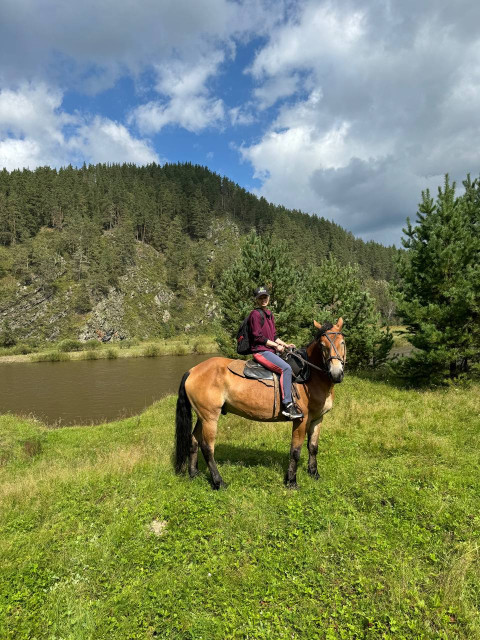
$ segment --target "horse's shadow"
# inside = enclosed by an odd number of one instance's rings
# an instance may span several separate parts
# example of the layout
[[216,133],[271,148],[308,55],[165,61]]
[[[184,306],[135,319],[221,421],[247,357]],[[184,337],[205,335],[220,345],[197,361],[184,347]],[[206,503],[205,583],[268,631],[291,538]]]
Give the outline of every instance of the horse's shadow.
[[247,467],[257,467],[257,466],[281,468],[285,471],[288,466],[288,452],[283,453],[275,450],[264,448],[250,448],[223,443],[219,443],[215,448],[215,458],[219,464],[229,464]]

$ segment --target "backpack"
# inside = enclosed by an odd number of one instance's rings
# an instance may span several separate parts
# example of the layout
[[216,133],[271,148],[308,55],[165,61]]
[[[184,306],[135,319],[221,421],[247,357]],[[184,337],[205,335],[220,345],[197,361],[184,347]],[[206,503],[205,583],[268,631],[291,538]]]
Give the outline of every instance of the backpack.
[[[236,339],[237,341],[237,353],[241,355],[247,355],[252,353],[251,348],[250,340],[249,319],[252,312],[243,320],[243,321],[237,333]],[[258,309],[261,315],[261,326],[263,327],[265,320],[265,316],[264,312],[260,309]]]

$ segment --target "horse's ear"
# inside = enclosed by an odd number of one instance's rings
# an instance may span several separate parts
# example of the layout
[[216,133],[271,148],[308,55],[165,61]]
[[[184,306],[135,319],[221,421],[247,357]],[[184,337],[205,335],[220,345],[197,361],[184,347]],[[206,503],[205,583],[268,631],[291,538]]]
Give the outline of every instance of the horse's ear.
[[322,325],[318,323],[318,322],[314,320],[314,325],[316,329],[320,330],[322,327]]
[[343,325],[343,319],[344,318],[340,317],[337,322],[336,325],[337,326],[339,330],[341,330]]

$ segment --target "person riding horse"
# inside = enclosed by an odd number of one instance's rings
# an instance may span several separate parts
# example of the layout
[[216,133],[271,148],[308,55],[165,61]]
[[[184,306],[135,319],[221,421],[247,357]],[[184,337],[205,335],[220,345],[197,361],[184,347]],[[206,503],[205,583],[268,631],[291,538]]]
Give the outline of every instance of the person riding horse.
[[251,349],[254,360],[270,370],[280,375],[280,386],[282,394],[282,414],[291,420],[302,418],[303,414],[299,411],[293,402],[291,393],[292,375],[292,370],[290,365],[278,355],[284,352],[285,348],[295,348],[295,344],[287,344],[277,336],[273,313],[267,308],[270,300],[269,291],[264,287],[259,287],[254,292],[256,308],[250,314],[248,322],[251,338]]

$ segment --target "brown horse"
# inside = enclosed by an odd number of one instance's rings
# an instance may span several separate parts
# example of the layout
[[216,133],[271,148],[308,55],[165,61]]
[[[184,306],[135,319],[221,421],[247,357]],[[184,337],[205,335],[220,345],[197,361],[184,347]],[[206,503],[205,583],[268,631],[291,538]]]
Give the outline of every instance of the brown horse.
[[[190,477],[198,475],[198,448],[200,447],[211,474],[213,488],[218,489],[226,486],[217,468],[214,457],[214,450],[218,419],[221,413],[232,413],[255,421],[285,421],[278,408],[276,416],[272,418],[273,396],[274,390],[263,385],[256,380],[241,378],[227,369],[232,360],[219,357],[213,357],[197,365],[184,374],[179,389],[176,417],[176,470],[179,474],[185,471],[187,460]],[[305,417],[293,421],[293,425],[289,464],[285,479],[288,488],[297,488],[296,471],[305,435],[308,434],[308,473],[318,480],[317,458],[319,430],[324,415],[332,408],[334,396],[334,384],[343,380],[346,351],[345,342],[341,330],[344,322],[341,317],[335,325],[314,323],[318,330],[316,336],[307,347],[308,362],[312,364],[310,380],[298,386],[300,397],[297,403]],[[191,410],[192,406],[198,418],[192,435]]]

